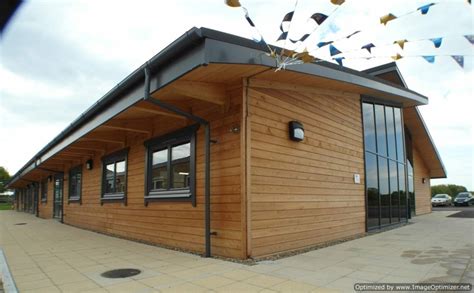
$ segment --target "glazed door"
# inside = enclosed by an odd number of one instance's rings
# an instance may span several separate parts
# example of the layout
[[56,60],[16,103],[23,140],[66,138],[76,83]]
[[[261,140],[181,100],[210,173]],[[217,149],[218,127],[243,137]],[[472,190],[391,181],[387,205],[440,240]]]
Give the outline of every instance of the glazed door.
[[54,179],[53,200],[54,201],[53,206],[53,217],[59,219],[61,219],[63,210],[62,211],[63,205],[63,176],[62,174],[60,175],[55,175]]

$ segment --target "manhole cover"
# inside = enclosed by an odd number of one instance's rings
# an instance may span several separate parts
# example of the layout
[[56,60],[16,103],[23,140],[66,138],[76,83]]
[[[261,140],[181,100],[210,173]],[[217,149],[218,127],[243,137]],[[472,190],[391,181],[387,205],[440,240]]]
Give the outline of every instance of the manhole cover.
[[117,269],[108,271],[101,274],[102,277],[109,278],[125,278],[137,275],[141,273],[141,271],[137,269],[133,269],[128,268],[124,269]]
[[17,224],[13,224],[16,225],[26,225],[28,223],[15,223]]
[[474,218],[474,210],[464,210],[459,212],[448,216],[448,217],[465,218]]

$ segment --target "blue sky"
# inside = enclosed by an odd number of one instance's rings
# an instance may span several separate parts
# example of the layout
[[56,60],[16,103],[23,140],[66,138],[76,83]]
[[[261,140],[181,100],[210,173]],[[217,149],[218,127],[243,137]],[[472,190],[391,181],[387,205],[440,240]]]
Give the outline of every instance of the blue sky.
[[[72,1],[47,0],[24,2],[0,39],[0,133],[9,142],[0,144],[0,165],[5,166],[11,174],[15,172],[74,119],[131,72],[191,27],[208,27],[249,38],[254,34],[244,19],[241,9],[227,7],[223,1],[208,0],[198,1],[94,1],[82,0]],[[309,52],[313,50],[317,41],[336,39],[360,29],[362,31],[352,39],[335,43],[342,52],[353,51],[343,65],[356,69],[363,69],[392,61],[387,56],[365,61],[363,52],[357,50],[363,43],[372,42],[378,46],[373,55],[390,56],[398,52],[406,56],[466,54],[465,69],[460,68],[449,56],[438,57],[435,64],[430,64],[420,57],[408,57],[401,59],[397,63],[409,87],[429,97],[431,104],[421,107],[421,111],[448,171],[449,179],[435,180],[431,184],[451,183],[464,185],[474,191],[473,74],[473,46],[461,36],[474,33],[473,8],[462,0],[440,1],[424,16],[414,13],[383,26],[379,22],[379,17],[390,12],[396,15],[404,14],[430,2],[417,0],[375,1],[348,0],[306,41]],[[242,1],[265,38],[272,43],[278,38],[281,18],[294,7],[294,1]],[[310,14],[317,12],[329,14],[336,8],[327,0],[299,0],[290,35],[296,38],[312,28],[307,20]],[[407,42],[404,50],[390,43],[397,39],[422,40],[444,36],[442,47],[436,50],[430,41]],[[322,58],[330,58],[327,50],[318,50],[313,53]],[[306,46],[297,46],[301,50]]]

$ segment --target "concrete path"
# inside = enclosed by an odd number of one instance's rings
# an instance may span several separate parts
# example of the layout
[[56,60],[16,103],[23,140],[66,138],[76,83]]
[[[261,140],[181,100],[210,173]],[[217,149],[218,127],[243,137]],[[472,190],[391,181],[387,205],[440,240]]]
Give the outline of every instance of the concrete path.
[[[11,211],[0,211],[0,246],[4,251],[14,279],[20,292],[227,292],[353,292],[354,283],[361,282],[474,282],[473,256],[474,252],[474,219],[445,217],[455,212],[437,212],[412,219],[413,224],[337,245],[274,261],[267,261],[251,266],[214,259],[209,259],[103,235],[61,224],[54,220],[43,220],[28,214]],[[106,279],[99,275],[105,271],[117,268],[136,268],[143,271],[138,276],[122,279]]]

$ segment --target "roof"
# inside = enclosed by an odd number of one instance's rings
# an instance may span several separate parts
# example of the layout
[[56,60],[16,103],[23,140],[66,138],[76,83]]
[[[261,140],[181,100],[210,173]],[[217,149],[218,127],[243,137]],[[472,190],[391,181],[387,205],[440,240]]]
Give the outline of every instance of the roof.
[[[419,110],[417,106],[404,108],[404,121],[406,126],[412,135],[412,139],[422,158],[427,167],[430,171],[430,178],[447,178],[447,172],[434,142]],[[386,64],[365,70],[364,72],[387,80],[394,83],[407,87],[407,85],[402,76],[395,62],[391,62]]]
[[[160,89],[194,69],[212,64],[232,64],[255,65],[267,68],[275,68],[275,60],[267,55],[267,47],[248,39],[205,28],[192,28],[177,39],[148,61],[133,72],[90,107],[24,165],[12,178],[8,184],[11,184],[69,145],[82,136],[144,98],[144,82],[145,78],[144,69],[148,68],[151,74],[151,92]],[[428,98],[407,88],[384,80],[364,72],[357,71],[327,62],[320,62],[312,64],[301,64],[288,67],[284,72],[315,76],[327,81],[336,81],[339,85],[344,84],[348,86],[350,90],[371,94],[408,106],[427,104]]]

